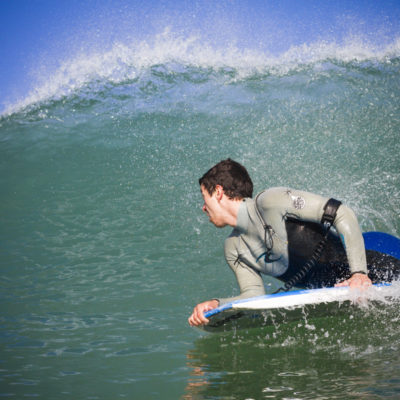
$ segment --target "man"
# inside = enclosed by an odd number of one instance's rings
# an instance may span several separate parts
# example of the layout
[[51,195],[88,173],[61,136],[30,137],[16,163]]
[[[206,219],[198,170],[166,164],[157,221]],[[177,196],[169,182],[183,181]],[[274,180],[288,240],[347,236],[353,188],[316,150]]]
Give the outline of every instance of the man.
[[[219,162],[202,176],[199,181],[204,202],[202,209],[216,227],[224,227],[228,225],[235,228],[226,240],[224,249],[226,261],[236,276],[240,290],[240,296],[230,298],[209,300],[197,305],[188,320],[191,327],[208,323],[203,313],[225,303],[238,299],[264,295],[265,291],[261,274],[269,275],[297,287],[348,286],[355,288],[367,287],[371,285],[371,280],[368,276],[366,256],[363,238],[354,212],[344,205],[334,200],[328,204],[328,199],[314,194],[285,188],[272,188],[260,193],[256,198],[252,200],[253,185],[247,170],[240,164],[230,159]],[[315,249],[324,235],[321,222],[326,217],[327,209],[333,205],[332,222],[337,234],[330,234],[327,247],[318,258],[314,255]],[[311,269],[300,274],[308,260],[313,257],[317,259]]]

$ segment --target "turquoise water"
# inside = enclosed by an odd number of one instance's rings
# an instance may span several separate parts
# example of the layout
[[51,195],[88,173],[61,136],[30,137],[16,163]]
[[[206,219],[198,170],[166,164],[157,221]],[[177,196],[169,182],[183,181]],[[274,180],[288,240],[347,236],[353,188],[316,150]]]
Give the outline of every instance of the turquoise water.
[[0,117],[0,149],[1,209],[0,247],[1,308],[0,395],[5,398],[84,399],[237,399],[396,398],[400,396],[400,318],[398,301],[352,309],[350,313],[315,319],[306,315],[301,321],[227,335],[205,336],[187,325],[187,319],[195,303],[213,297],[237,294],[237,286],[223,259],[223,241],[230,229],[216,230],[202,213],[197,179],[213,164],[229,156],[247,165],[258,191],[270,186],[289,186],[338,197],[355,209],[363,231],[377,230],[400,236],[400,78],[400,54],[398,41],[380,50],[354,45],[319,44],[296,48],[276,57],[232,49],[217,51],[196,43],[165,37],[154,45],[118,46],[107,52],[73,58]]

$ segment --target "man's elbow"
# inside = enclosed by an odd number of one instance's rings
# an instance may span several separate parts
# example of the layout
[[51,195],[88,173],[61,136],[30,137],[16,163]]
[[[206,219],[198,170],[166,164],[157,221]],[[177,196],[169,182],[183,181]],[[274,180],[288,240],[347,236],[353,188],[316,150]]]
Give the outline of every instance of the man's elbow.
[[346,237],[349,238],[354,238],[360,236],[361,232],[357,217],[354,211],[350,208],[346,206],[342,205],[339,209],[335,223],[335,227],[342,238]]

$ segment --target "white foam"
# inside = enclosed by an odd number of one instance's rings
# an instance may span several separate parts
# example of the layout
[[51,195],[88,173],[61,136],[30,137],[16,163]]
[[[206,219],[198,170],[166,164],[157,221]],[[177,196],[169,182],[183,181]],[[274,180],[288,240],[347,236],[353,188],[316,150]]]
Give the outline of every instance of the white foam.
[[305,65],[314,65],[327,60],[336,60],[346,62],[362,62],[368,60],[375,60],[379,62],[388,62],[392,59],[400,56],[400,38],[395,39],[391,44],[379,48],[367,43],[359,38],[349,39],[347,43],[343,44],[320,42],[293,47],[279,55],[272,55],[265,52],[248,49],[240,49],[234,46],[222,49],[218,49],[194,36],[185,38],[173,34],[168,29],[151,40],[127,44],[117,43],[108,51],[78,54],[62,62],[54,72],[43,72],[37,78],[33,89],[21,100],[7,107],[4,114],[8,115],[35,104],[52,99],[58,99],[69,95],[95,81],[118,83],[137,78],[143,73],[153,66],[160,65],[176,64],[217,70],[223,68],[231,68],[235,70],[237,79],[242,79],[256,73],[285,74]]
[[397,304],[400,300],[400,282],[392,282],[391,286],[375,286],[371,287],[366,290],[353,290],[350,292],[350,296],[349,300],[354,304],[364,309],[373,309],[373,304],[388,304],[386,305]]

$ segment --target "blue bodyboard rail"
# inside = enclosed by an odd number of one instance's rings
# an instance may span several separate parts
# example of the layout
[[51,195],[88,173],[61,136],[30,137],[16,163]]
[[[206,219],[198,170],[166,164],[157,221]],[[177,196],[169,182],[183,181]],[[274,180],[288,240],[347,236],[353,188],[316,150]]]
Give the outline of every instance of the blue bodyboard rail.
[[387,254],[400,260],[400,239],[392,235],[382,232],[377,232],[373,231],[371,232],[367,232],[363,234],[365,245],[366,250],[374,250],[383,253]]

